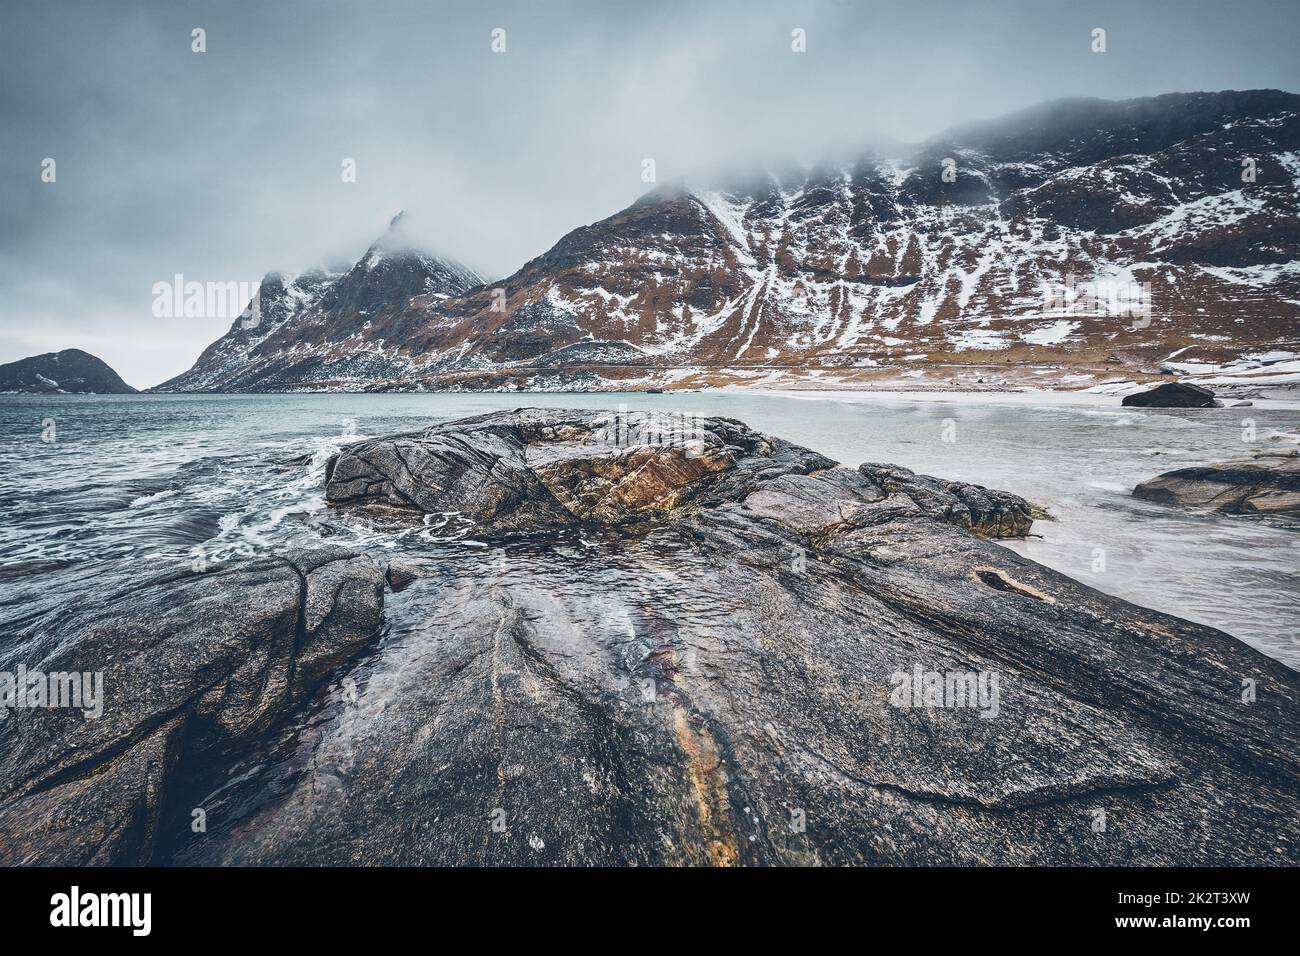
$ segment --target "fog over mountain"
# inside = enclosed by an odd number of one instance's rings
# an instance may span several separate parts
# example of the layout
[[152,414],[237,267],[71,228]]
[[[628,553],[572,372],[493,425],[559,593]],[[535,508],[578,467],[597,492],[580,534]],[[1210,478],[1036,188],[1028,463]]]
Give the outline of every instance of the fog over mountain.
[[[659,183],[707,169],[749,166],[784,156],[800,164],[933,135],[950,126],[997,115],[1059,96],[1137,97],[1175,91],[1267,88],[1300,91],[1300,69],[1292,48],[1300,13],[1290,2],[1094,4],[1007,2],[994,6],[952,2],[731,3],[634,5],[554,2],[475,4],[286,2],[57,3],[0,12],[0,284],[0,362],[76,346],[100,356],[136,388],[152,385],[186,370],[235,317],[159,318],[152,313],[153,286],[178,274],[197,281],[255,282],[271,269],[293,274],[319,263],[355,262],[398,210],[407,209],[422,241],[489,278],[508,276],[574,228],[606,218],[647,191],[643,161],[653,158]],[[793,30],[806,31],[806,53],[791,51]],[[1092,33],[1106,30],[1106,53],[1093,53]],[[206,53],[192,51],[194,29],[205,30]],[[493,29],[504,29],[505,51],[492,52]],[[41,179],[46,158],[56,162],[54,182]],[[348,159],[356,163],[356,182],[340,176]]]

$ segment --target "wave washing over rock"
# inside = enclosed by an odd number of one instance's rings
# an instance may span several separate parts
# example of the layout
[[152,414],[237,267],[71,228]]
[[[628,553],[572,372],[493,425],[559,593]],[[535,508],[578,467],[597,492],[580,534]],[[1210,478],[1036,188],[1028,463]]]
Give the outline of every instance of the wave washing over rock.
[[1300,675],[1218,631],[1119,601],[1016,555],[988,538],[1027,534],[1033,509],[1017,496],[873,463],[853,469],[729,419],[618,412],[516,409],[351,444],[328,465],[325,496],[341,520],[383,526],[466,527],[473,533],[433,552],[386,552],[387,596],[377,562],[337,549],[149,580],[102,607],[41,619],[17,643],[31,668],[106,671],[104,717],[25,709],[0,722],[5,765],[0,841],[10,861],[310,864],[914,864],[1023,863],[1261,864],[1299,861]]

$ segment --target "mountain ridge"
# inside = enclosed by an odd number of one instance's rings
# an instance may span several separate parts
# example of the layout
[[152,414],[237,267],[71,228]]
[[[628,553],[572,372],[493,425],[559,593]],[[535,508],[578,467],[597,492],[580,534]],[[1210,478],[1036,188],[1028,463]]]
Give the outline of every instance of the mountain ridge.
[[[245,349],[234,338],[159,390],[592,389],[795,383],[961,385],[963,375],[993,384],[1087,387],[1104,384],[1115,370],[1135,382],[1160,376],[1163,357],[1182,352],[1215,369],[1253,354],[1290,356],[1300,312],[1300,95],[1267,90],[1177,94],[1123,101],[1072,98],[953,128],[897,158],[865,153],[849,163],[733,174],[706,184],[685,178],[657,185],[620,212],[569,232],[510,276],[492,284],[444,256],[392,268],[371,282],[376,242],[347,275]],[[1091,310],[1081,313],[1066,290],[1084,288]],[[1254,162],[1254,180],[1244,181],[1244,161]]]

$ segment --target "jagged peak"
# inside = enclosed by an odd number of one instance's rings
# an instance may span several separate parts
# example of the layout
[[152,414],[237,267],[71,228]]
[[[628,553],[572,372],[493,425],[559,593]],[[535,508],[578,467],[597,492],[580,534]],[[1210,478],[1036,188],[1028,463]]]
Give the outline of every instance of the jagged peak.
[[698,199],[713,194],[723,194],[738,197],[756,198],[768,195],[772,192],[789,192],[801,188],[808,174],[806,166],[787,156],[778,156],[766,162],[757,163],[751,166],[732,165],[707,168],[668,180],[653,187],[637,199],[630,208],[676,201],[691,197]]
[[366,254],[383,253],[389,255],[408,254],[438,258],[447,258],[429,246],[428,242],[417,233],[419,220],[409,215],[404,209],[392,217],[385,232],[372,242]]
[[468,288],[486,281],[481,275],[452,256],[432,247],[418,231],[419,220],[410,216],[406,210],[401,210],[391,219],[387,231],[374,241],[353,268],[368,272],[385,263],[417,264],[426,271],[448,273],[456,277],[458,285]]

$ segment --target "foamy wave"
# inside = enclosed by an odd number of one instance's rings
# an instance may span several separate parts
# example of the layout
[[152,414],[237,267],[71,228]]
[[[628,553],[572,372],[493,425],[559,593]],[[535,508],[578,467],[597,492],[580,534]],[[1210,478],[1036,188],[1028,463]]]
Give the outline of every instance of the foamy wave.
[[128,507],[133,508],[142,507],[149,504],[175,496],[178,492],[174,489],[167,489],[155,493],[141,496],[136,498],[129,503]]

